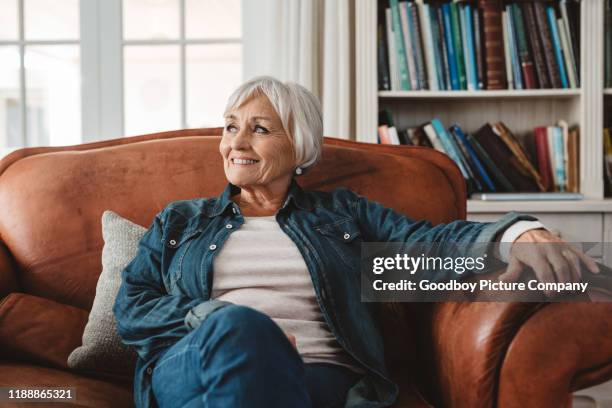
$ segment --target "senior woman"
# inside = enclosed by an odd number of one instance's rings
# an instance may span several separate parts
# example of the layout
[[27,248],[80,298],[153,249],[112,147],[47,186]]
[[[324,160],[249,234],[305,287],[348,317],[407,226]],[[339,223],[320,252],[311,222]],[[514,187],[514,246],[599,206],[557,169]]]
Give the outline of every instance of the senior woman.
[[[219,148],[228,182],[221,196],[173,202],[157,215],[139,245],[138,254],[122,273],[122,283],[113,309],[122,341],[135,347],[138,355],[134,386],[136,407],[381,407],[393,404],[399,389],[390,379],[385,366],[382,341],[369,303],[360,303],[359,241],[406,242],[486,242],[495,241],[560,242],[531,216],[509,213],[494,224],[460,221],[434,226],[429,222],[413,220],[342,187],[331,192],[303,191],[293,178],[310,169],[320,158],[322,143],[322,116],[318,100],[305,87],[260,76],[240,86],[229,98],[224,116],[226,122]],[[552,253],[514,260],[511,275],[519,274],[521,265],[540,265],[540,281],[571,281],[579,279],[579,259],[595,272],[596,264],[582,253],[572,252],[568,258]],[[326,225],[342,233],[329,238],[314,228]]]

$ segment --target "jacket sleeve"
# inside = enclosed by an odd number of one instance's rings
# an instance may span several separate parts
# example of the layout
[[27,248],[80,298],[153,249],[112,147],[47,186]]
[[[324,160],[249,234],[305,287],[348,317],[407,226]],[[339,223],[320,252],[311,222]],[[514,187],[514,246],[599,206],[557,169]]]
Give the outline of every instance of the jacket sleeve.
[[140,357],[147,360],[155,355],[159,350],[164,349],[173,344],[187,334],[192,329],[185,324],[185,318],[192,309],[202,304],[213,304],[218,301],[204,301],[200,299],[192,299],[184,295],[171,295],[166,292],[163,282],[161,265],[164,210],[154,218],[149,229],[140,240],[137,255],[121,273],[122,282],[113,307],[113,312],[117,322],[117,330],[124,343],[133,346]]
[[[478,222],[458,220],[445,224],[433,225],[430,221],[420,220],[414,220],[392,209],[353,192],[351,204],[353,214],[365,236],[367,241],[378,242],[388,242],[432,244],[431,248],[435,248],[429,255],[447,257],[468,256],[472,250],[476,253],[481,253],[484,248],[491,249],[490,244],[499,240],[505,230],[515,223],[521,220],[538,220],[530,215],[511,212],[506,214],[495,222]],[[445,274],[431,277],[434,281],[448,278]],[[421,244],[421,248],[427,247]],[[500,248],[495,248],[496,252]]]

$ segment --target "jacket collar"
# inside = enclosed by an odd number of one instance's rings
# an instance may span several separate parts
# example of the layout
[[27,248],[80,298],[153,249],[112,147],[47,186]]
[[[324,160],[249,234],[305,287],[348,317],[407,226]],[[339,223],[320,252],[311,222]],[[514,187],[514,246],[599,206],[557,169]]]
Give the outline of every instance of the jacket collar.
[[[205,212],[207,217],[214,217],[224,213],[229,205],[233,205],[237,210],[238,206],[231,198],[231,197],[240,192],[241,188],[231,183],[228,183],[223,192],[216,198],[214,206],[207,207]],[[312,206],[307,195],[294,178],[292,178],[288,191],[286,199],[281,209],[285,209],[292,200],[297,208],[305,210],[310,210]]]

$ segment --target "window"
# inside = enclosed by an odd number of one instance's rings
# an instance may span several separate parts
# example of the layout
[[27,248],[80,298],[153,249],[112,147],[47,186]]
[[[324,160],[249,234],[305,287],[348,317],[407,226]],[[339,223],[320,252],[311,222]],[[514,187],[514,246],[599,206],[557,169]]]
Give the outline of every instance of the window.
[[0,148],[7,151],[22,146],[71,144],[80,142],[81,132],[79,10],[78,0],[56,0],[52,8],[43,0],[0,0]]
[[51,8],[48,0],[0,0],[0,155],[23,146],[78,144],[87,141],[189,127],[223,126],[222,113],[227,96],[242,81],[242,0],[54,0]]
[[240,0],[123,0],[123,54],[125,135],[145,133],[166,129],[193,127],[222,126],[222,112],[224,103],[231,90],[239,85],[242,77],[241,12]]

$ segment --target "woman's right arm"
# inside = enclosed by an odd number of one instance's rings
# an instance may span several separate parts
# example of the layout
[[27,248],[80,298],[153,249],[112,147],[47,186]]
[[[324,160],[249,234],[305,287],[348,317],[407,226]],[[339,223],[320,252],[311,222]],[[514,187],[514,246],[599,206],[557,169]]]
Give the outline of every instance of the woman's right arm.
[[195,326],[194,322],[200,322],[207,313],[223,305],[216,301],[204,301],[200,299],[193,299],[184,295],[171,295],[166,292],[163,282],[161,266],[163,224],[165,211],[156,215],[149,229],[140,241],[137,255],[121,273],[122,282],[113,307],[113,312],[116,318],[118,332],[124,343],[133,346],[140,357],[146,360],[152,357],[160,350],[168,347],[189,333]]

